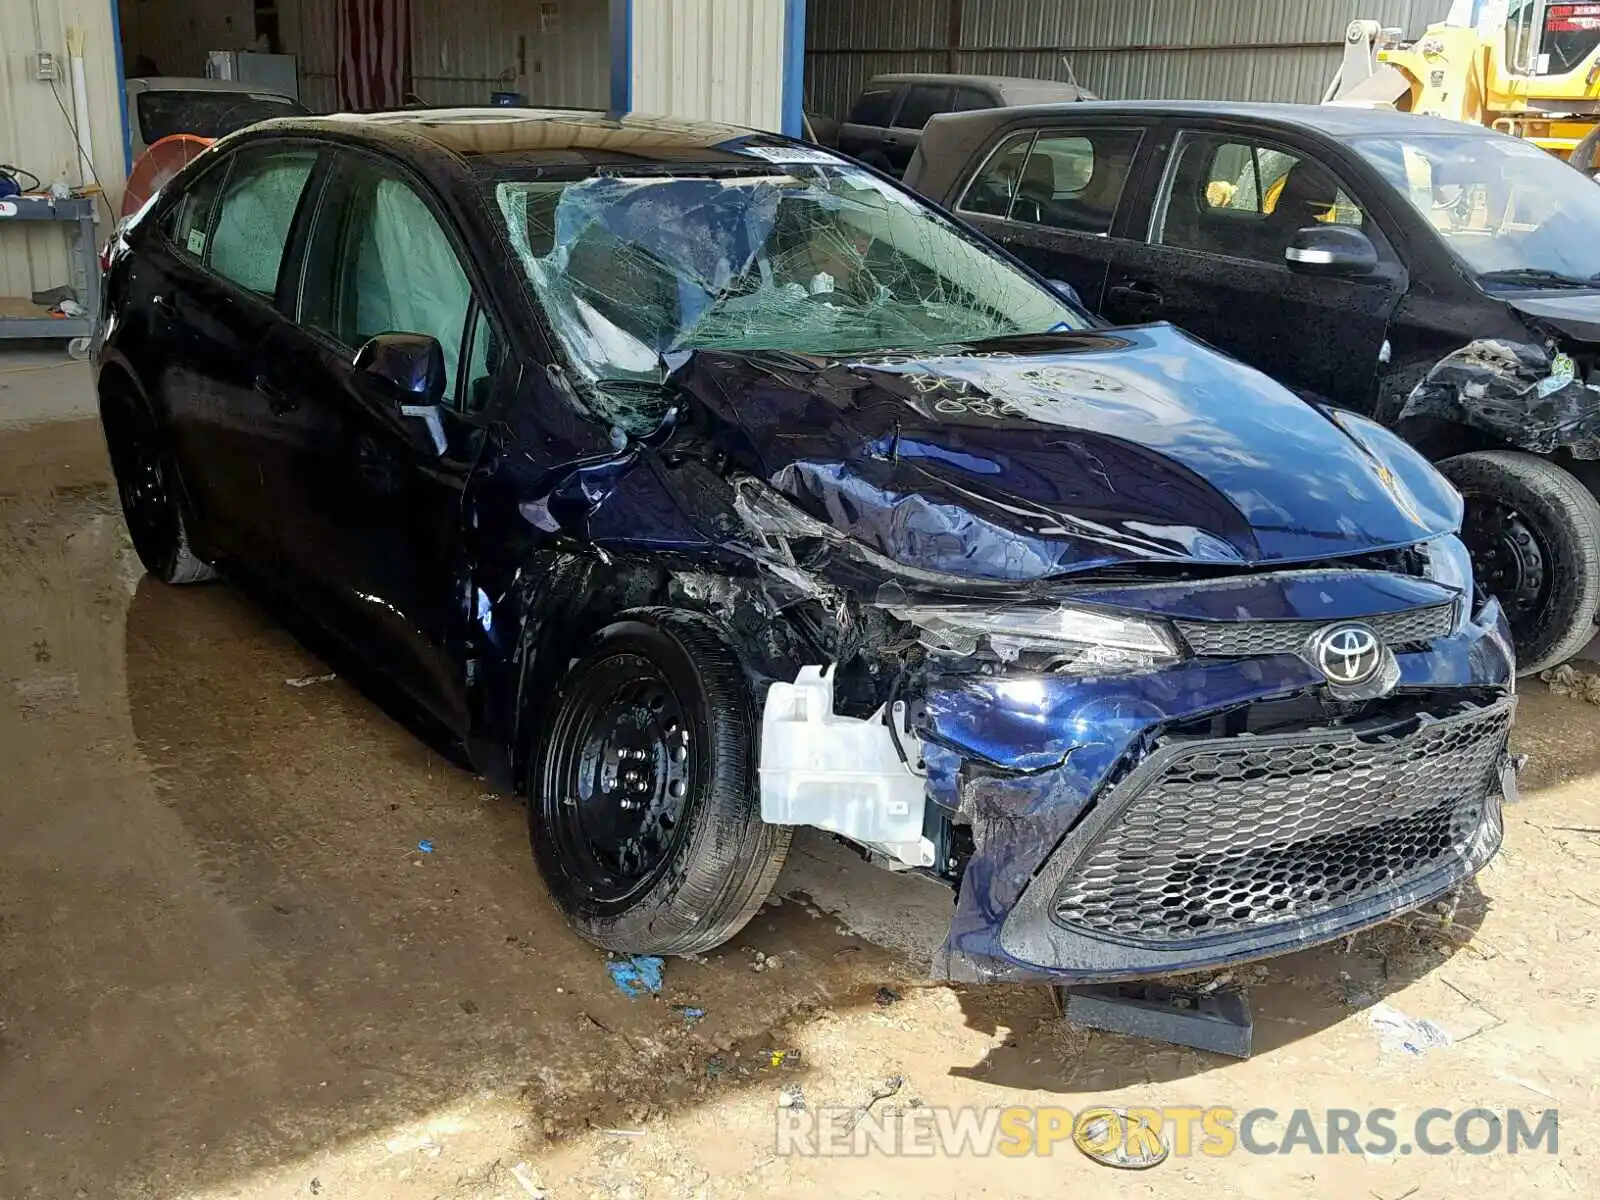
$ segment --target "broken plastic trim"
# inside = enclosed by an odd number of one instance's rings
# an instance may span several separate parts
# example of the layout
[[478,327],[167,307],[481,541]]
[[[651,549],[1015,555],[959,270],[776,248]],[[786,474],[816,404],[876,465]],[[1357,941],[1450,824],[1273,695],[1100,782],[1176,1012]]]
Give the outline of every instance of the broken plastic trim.
[[1487,432],[1506,444],[1538,454],[1549,454],[1564,446],[1580,458],[1600,457],[1600,390],[1578,380],[1572,358],[1541,345],[1482,338],[1442,359],[1412,391],[1398,418],[1428,417],[1461,424]]
[[[774,682],[769,689],[763,712],[759,770],[762,819],[769,823],[813,826],[847,837],[906,867],[931,867],[935,860],[933,843],[923,835],[926,808],[925,777],[913,767],[922,760],[921,743],[906,721],[904,705],[882,706],[865,721],[834,712],[834,667],[802,666],[794,684]],[[892,737],[888,720],[899,722]]]

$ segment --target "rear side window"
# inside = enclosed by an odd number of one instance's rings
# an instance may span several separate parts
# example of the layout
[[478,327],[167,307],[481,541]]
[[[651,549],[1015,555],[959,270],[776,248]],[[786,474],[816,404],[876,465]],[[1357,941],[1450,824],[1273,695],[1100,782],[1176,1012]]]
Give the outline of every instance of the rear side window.
[[180,256],[197,265],[203,261],[210,231],[212,218],[220,191],[228,174],[228,164],[224,162],[216,165],[191,183],[161,220],[162,231]]
[[318,154],[311,148],[292,148],[279,150],[245,151],[239,154],[220,202],[205,261],[211,270],[247,290],[268,298],[275,296],[282,257],[300,200]]
[[968,87],[957,87],[954,92],[953,111],[978,111],[997,107],[997,101],[987,93],[979,89]]
[[848,122],[862,125],[884,127],[888,126],[894,105],[896,90],[889,88],[866,90],[857,100],[848,117]]
[[894,121],[894,127],[915,130],[921,130],[933,116],[952,110],[952,88],[947,86],[926,85],[915,85],[910,88]]
[[1037,136],[1021,134],[1002,144],[971,183],[960,207],[969,212],[1005,217],[1017,222],[1097,236],[1108,235],[1129,178],[1142,135],[1141,130],[1095,129],[1072,132],[1041,131]]

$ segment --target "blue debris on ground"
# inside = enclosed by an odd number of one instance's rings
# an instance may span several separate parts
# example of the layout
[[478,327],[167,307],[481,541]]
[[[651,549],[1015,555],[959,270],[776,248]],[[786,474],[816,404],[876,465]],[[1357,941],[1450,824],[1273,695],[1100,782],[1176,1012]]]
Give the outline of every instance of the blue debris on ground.
[[659,993],[662,987],[663,959],[655,956],[635,956],[627,959],[608,962],[607,967],[617,988],[630,998],[636,998],[646,993]]
[[686,1026],[691,1027],[704,1018],[706,1013],[703,1008],[685,1005],[672,1005],[673,1011],[678,1012],[683,1018]]

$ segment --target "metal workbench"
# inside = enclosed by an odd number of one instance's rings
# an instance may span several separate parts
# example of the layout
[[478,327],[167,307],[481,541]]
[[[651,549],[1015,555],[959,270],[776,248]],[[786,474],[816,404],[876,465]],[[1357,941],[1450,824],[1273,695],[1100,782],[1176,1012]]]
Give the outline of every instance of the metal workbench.
[[52,316],[48,308],[33,303],[30,297],[0,297],[0,339],[41,338],[71,338],[73,349],[86,348],[93,335],[100,308],[100,280],[95,221],[95,198],[91,196],[57,200],[47,195],[24,195],[0,198],[0,237],[16,222],[54,222],[71,226],[73,277],[70,282],[78,302],[85,310],[82,317]]

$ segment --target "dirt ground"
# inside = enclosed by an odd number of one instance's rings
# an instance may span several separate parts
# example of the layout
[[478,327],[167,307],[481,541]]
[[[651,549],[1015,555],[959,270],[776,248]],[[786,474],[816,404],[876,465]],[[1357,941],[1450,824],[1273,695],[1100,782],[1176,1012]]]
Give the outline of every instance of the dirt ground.
[[[302,1197],[421,1198],[787,1196],[1262,1196],[1415,1197],[1600,1195],[1600,1013],[1600,710],[1532,683],[1524,695],[1516,740],[1531,759],[1502,851],[1448,922],[1429,913],[1323,950],[1273,961],[1251,987],[1257,1053],[1245,1062],[1064,1026],[1044,989],[919,986],[919,967],[949,902],[934,886],[873,871],[822,838],[800,838],[774,903],[735,941],[702,961],[669,960],[663,997],[630,1001],[611,985],[603,956],[568,932],[532,873],[521,806],[446,762],[341,678],[291,687],[332,669],[229,586],[166,590],[143,579],[121,528],[96,424],[75,419],[0,433],[0,1113],[0,1197]],[[864,1105],[890,1076],[901,1081],[884,1105],[1171,1104],[1330,1108],[1560,1110],[1560,1154],[1176,1157],[1145,1173],[1109,1170],[1063,1143],[1052,1156],[796,1158],[774,1154],[775,1107],[782,1089],[798,1087],[809,1105]],[[1362,1007],[1376,1000],[1438,1023],[1455,1041],[1418,1055],[1382,1047]],[[781,959],[780,969],[755,971],[756,951]],[[673,1005],[706,1010],[694,1023]]]

